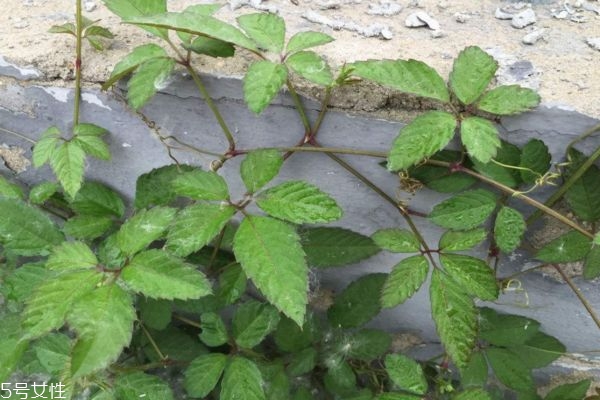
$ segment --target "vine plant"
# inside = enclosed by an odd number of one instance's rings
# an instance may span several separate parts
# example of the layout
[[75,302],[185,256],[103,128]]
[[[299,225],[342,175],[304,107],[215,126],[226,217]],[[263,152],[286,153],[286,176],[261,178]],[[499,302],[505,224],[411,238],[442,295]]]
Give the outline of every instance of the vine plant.
[[[501,139],[494,123],[499,117],[525,112],[537,106],[540,99],[534,91],[514,85],[489,88],[497,69],[497,61],[477,47],[464,48],[455,61],[447,84],[433,68],[417,60],[368,60],[345,65],[336,75],[314,48],[334,40],[320,32],[300,32],[286,41],[285,22],[277,15],[260,13],[240,16],[236,27],[213,17],[219,6],[199,4],[178,12],[167,12],[165,0],[103,0],[114,13],[162,40],[165,48],[153,43],[138,46],[115,66],[104,90],[128,76],[126,97],[130,106],[138,111],[154,96],[179,64],[187,71],[215,116],[228,145],[222,152],[194,149],[215,158],[209,170],[177,163],[150,171],[138,178],[132,213],[126,213],[125,201],[107,185],[83,180],[85,154],[108,160],[108,147],[100,138],[107,130],[79,120],[82,39],[86,34],[95,48],[102,47],[96,36],[111,38],[109,31],[84,18],[77,0],[76,23],[53,28],[55,32],[72,34],[77,38],[76,93],[72,135],[63,136],[57,128],[48,128],[32,150],[35,167],[49,162],[61,186],[48,181],[25,191],[3,177],[0,181],[1,304],[0,347],[0,382],[17,369],[27,374],[37,373],[65,385],[68,398],[84,393],[94,399],[167,399],[177,396],[208,399],[366,399],[391,400],[428,399],[483,400],[504,398],[504,390],[516,391],[519,399],[538,399],[531,370],[548,365],[566,350],[557,339],[542,332],[538,321],[477,306],[479,300],[494,302],[515,278],[497,276],[494,266],[500,256],[518,249],[528,225],[513,203],[520,201],[566,224],[570,230],[538,251],[533,257],[561,271],[560,263],[584,260],[586,279],[600,275],[600,252],[595,232],[528,196],[534,189],[566,179],[565,200],[578,219],[595,223],[600,217],[600,170],[589,159],[569,146],[567,172],[553,171],[547,145],[535,138],[520,148]],[[403,127],[389,149],[378,151],[322,147],[317,137],[333,90],[363,79],[429,100],[436,106]],[[257,57],[245,73],[243,89],[248,108],[259,115],[285,86],[294,101],[305,132],[288,147],[238,149],[234,133],[210,96],[194,64],[197,57],[230,57],[240,48]],[[299,180],[271,183],[290,154],[309,151],[325,153],[398,209],[406,225],[382,227],[369,237],[345,228],[321,225],[339,220],[343,212],[334,199],[313,184]],[[445,353],[422,362],[391,350],[391,334],[363,326],[383,309],[400,305],[420,289],[429,275],[431,310]],[[336,154],[380,157],[389,171],[399,175],[401,188],[413,191],[423,186],[452,195],[424,217],[446,230],[436,244],[427,242],[412,219],[425,216],[387,194]],[[370,273],[354,281],[329,302],[310,297],[309,268],[341,267],[364,260],[382,250],[403,255],[389,273]],[[319,116],[312,124],[292,83],[300,77],[323,87],[324,94]],[[240,199],[231,198],[227,181],[218,173],[233,157],[244,157],[239,171],[247,193]],[[544,399],[583,400],[590,380],[556,387]],[[465,253],[484,242],[490,244],[487,260]],[[569,278],[565,277],[600,328],[597,315]],[[12,385],[2,385],[2,398],[21,398]],[[165,372],[183,375],[183,385],[165,380]],[[459,150],[447,148],[458,135]],[[249,209],[254,203],[262,213]]]

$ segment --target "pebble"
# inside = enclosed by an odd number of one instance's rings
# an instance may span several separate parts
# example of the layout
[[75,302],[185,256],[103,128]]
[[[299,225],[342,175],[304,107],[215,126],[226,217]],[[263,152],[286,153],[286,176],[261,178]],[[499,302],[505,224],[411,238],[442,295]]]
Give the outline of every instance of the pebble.
[[522,43],[529,45],[533,45],[534,44],[538,41],[543,38],[546,30],[544,29],[539,29],[529,33],[522,38]]
[[495,15],[495,18],[502,20],[512,20],[514,16],[514,14],[505,11],[500,8],[497,8],[494,15]]
[[586,39],[586,43],[593,49],[600,51],[600,37],[596,37],[594,38],[588,38]]
[[439,22],[430,16],[426,13],[422,11],[418,11],[408,15],[405,21],[405,26],[412,28],[417,27],[428,26],[432,30],[436,31],[440,30],[440,26]]
[[29,27],[29,23],[25,20],[21,18],[16,18],[14,24],[13,22],[13,27],[17,29],[23,29]]
[[393,16],[398,14],[402,11],[403,7],[399,4],[392,2],[388,0],[380,0],[378,5],[373,3],[369,4],[367,14],[372,15],[389,16]]
[[96,3],[93,1],[88,1],[85,1],[83,5],[86,12],[90,12],[94,11],[97,7]]
[[443,31],[438,29],[431,32],[431,37],[435,39],[445,37],[443,36],[447,36],[446,35]]
[[454,14],[454,18],[456,22],[460,23],[464,23],[468,21],[471,17],[469,14],[457,12],[457,13]]
[[532,9],[527,9],[517,14],[515,14],[511,22],[512,26],[518,29],[521,29],[529,25],[534,24],[537,20],[535,13]]

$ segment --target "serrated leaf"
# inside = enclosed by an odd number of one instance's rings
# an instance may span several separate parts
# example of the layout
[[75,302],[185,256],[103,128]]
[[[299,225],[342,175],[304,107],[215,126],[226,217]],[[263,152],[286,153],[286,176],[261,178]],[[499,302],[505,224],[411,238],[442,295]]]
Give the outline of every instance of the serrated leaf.
[[328,267],[343,266],[356,263],[372,256],[380,251],[380,249],[371,238],[347,229],[335,227],[317,227],[302,229],[300,233],[302,240],[302,245],[305,252],[308,264],[314,267]]
[[7,198],[20,199],[24,199],[24,194],[20,186],[10,182],[0,175],[0,196]]
[[230,197],[227,185],[224,179],[215,172],[203,171],[199,169],[184,172],[176,177],[172,184],[173,189],[177,195],[189,197],[195,200],[226,200]]
[[77,239],[94,239],[104,234],[113,224],[111,217],[105,217],[86,215],[82,215],[73,217],[66,221],[63,227],[63,232],[67,235]]
[[263,192],[257,199],[257,205],[270,216],[296,223],[321,223],[334,221],[342,217],[342,212],[335,200],[315,186],[303,181],[288,181],[271,188]]
[[524,88],[518,85],[504,85],[493,89],[484,94],[478,103],[477,108],[483,111],[498,115],[508,115],[520,113],[527,111],[539,105],[540,101],[540,96],[533,90],[528,88]]
[[306,319],[301,327],[291,319],[286,317],[282,317],[274,334],[275,343],[280,350],[286,352],[294,353],[312,345],[313,341],[317,340],[318,336],[318,329],[317,322],[315,319],[314,314],[308,313]]
[[423,395],[426,393],[428,387],[426,379],[422,369],[421,365],[412,359],[400,354],[388,354],[385,359],[385,368],[391,380],[401,389]]
[[397,253],[409,253],[418,252],[420,249],[420,243],[417,237],[410,231],[403,229],[398,229],[390,228],[388,229],[381,229],[373,234],[372,238],[377,245],[382,249]]
[[188,394],[193,397],[202,398],[208,395],[216,386],[225,368],[227,361],[227,356],[220,353],[211,353],[195,358],[185,371],[185,377],[184,386]]
[[531,374],[531,370],[522,362],[517,354],[512,351],[505,349],[492,347],[485,350],[486,356],[497,378],[505,385],[515,390],[524,392],[531,391],[534,387],[534,383]]
[[135,372],[126,374],[118,374],[114,384],[116,391],[117,399],[128,400],[140,399],[147,400],[173,400],[174,398],[172,391],[168,384],[158,377],[140,372]]
[[475,388],[459,393],[452,397],[452,400],[492,400],[492,398],[485,390],[478,388]]
[[103,141],[100,137],[89,135],[80,135],[73,138],[73,142],[83,149],[85,153],[93,157],[103,160],[109,160],[111,157],[110,150],[106,142]]
[[433,318],[439,335],[446,352],[458,367],[465,366],[474,347],[477,331],[477,313],[471,297],[454,281],[439,270],[433,270],[430,288],[430,295]]
[[501,140],[501,146],[498,150],[495,158],[493,159],[497,162],[482,163],[476,159],[472,160],[474,164],[474,169],[483,175],[510,187],[517,187],[521,182],[521,177],[520,170],[516,168],[507,167],[497,164],[500,163],[509,166],[520,166],[521,154],[520,149],[516,146],[505,141]]
[[478,117],[468,117],[462,121],[460,130],[462,143],[464,144],[470,157],[476,159],[482,163],[486,163],[496,156],[497,150],[501,145],[496,127],[488,120]]
[[149,210],[141,210],[123,224],[120,229],[116,234],[116,242],[121,251],[127,255],[132,255],[144,249],[154,241],[161,238],[175,216],[176,209],[165,207],[156,207]]
[[74,36],[76,36],[76,28],[74,24],[69,22],[61,25],[53,25],[48,31],[49,33],[70,34]]
[[550,169],[551,156],[547,147],[544,142],[538,139],[532,139],[521,149],[521,158],[520,167],[529,169],[535,172],[535,173],[525,170],[520,170],[521,177],[525,183],[533,184],[539,177],[544,175]]
[[442,77],[432,68],[423,62],[410,59],[412,60],[377,60],[361,61],[350,64],[353,69],[353,74],[362,78],[370,80],[387,87],[424,97],[432,98],[444,102],[448,102],[450,98],[446,85]]
[[232,304],[240,298],[245,292],[246,288],[247,278],[243,270],[239,264],[236,263],[223,269],[219,276],[219,285],[216,291],[216,296],[227,305]]
[[402,303],[412,296],[421,286],[426,279],[429,269],[429,264],[426,258],[422,254],[404,259],[394,267],[386,280],[381,293],[381,302],[383,307],[388,308],[394,307]]
[[440,259],[446,272],[470,295],[481,299],[491,301],[497,299],[499,292],[498,285],[493,271],[484,260],[469,256],[456,254],[449,254],[440,254]]
[[45,267],[43,262],[37,263],[29,263],[21,266],[9,275],[4,278],[3,284],[8,290],[5,296],[9,299],[16,301],[23,304],[32,294],[39,285],[49,279],[52,274]]
[[62,242],[64,238],[54,223],[43,213],[38,209],[30,206],[17,199],[4,198],[0,197],[0,229],[0,242],[5,248],[18,255],[28,256],[41,255],[47,254],[48,250],[52,247]]
[[450,141],[454,135],[456,127],[456,120],[454,116],[448,113],[439,111],[429,111],[417,117],[410,123],[401,129],[400,133],[394,141],[390,150],[387,167],[391,171],[406,169],[426,158],[443,149]]
[[546,396],[544,400],[580,400],[584,398],[589,388],[591,383],[591,379],[586,379],[575,383],[569,384],[564,384],[556,387],[551,390]]
[[71,340],[67,335],[60,333],[51,333],[40,338],[32,347],[38,360],[47,372],[51,374],[57,374],[63,372],[70,360],[70,353],[72,345]]
[[291,54],[305,49],[322,45],[332,42],[335,39],[325,33],[308,31],[306,32],[299,32],[293,35],[290,39],[287,45],[286,50],[287,54]]
[[538,331],[528,339],[525,343],[521,344],[513,345],[512,349],[528,368],[541,368],[546,366],[566,353],[566,348],[560,341],[553,337]]
[[221,40],[201,36],[194,39],[191,43],[182,45],[185,49],[194,52],[198,54],[205,55],[216,58],[225,58],[234,56],[235,52],[235,47],[231,44]]
[[391,336],[386,332],[374,329],[363,329],[352,334],[349,339],[350,347],[348,351],[348,357],[364,361],[371,361],[380,357],[388,351],[392,342]]
[[283,65],[273,63],[269,61],[258,61],[250,65],[243,80],[243,84],[244,98],[250,110],[259,115],[271,102],[278,93],[287,79],[288,74],[286,69]]
[[257,45],[259,48],[277,53],[281,52],[283,48],[285,36],[285,22],[280,16],[269,13],[253,13],[240,16],[237,19],[238,24]]
[[211,287],[205,276],[191,265],[187,264],[181,259],[174,257],[163,251],[155,249],[139,253],[131,261],[121,272],[121,277],[133,291],[142,293],[146,296],[153,298],[172,299],[196,299],[211,294]]
[[494,58],[475,45],[464,49],[454,61],[453,69],[450,75],[450,80],[449,84],[457,98],[464,104],[470,104],[479,98],[485,90],[494,76],[498,68],[498,65]]
[[163,59],[169,56],[163,48],[155,44],[144,44],[146,45],[139,46],[135,48],[126,56],[116,64],[109,78],[102,86],[102,90],[106,90],[115,83],[131,73],[142,64],[149,60],[158,58]]
[[43,182],[32,187],[29,194],[29,201],[33,204],[42,204],[56,193],[59,189],[59,185],[54,182]]
[[29,345],[28,341],[23,339],[23,333],[20,324],[20,319],[18,315],[12,314],[3,315],[2,322],[0,325],[0,381],[5,382],[17,366],[24,353],[27,349]]
[[201,341],[209,347],[217,347],[227,343],[228,339],[229,339],[226,326],[221,317],[215,313],[209,312],[201,314],[201,321],[202,331],[199,336]]
[[300,51],[287,58],[286,65],[292,69],[296,73],[306,79],[319,85],[328,86],[333,83],[333,76],[329,66],[323,58],[314,52],[310,51]]
[[277,176],[283,163],[283,157],[279,151],[272,149],[260,149],[248,153],[241,164],[240,170],[242,179],[249,193],[254,193]]
[[576,231],[569,231],[544,246],[535,256],[535,258],[548,263],[559,263],[577,261],[585,258],[591,247],[591,239]]
[[125,207],[123,200],[115,191],[104,185],[98,182],[88,182],[84,183],[82,187],[70,204],[71,208],[77,213],[87,215],[101,217],[108,216],[112,216],[120,218],[124,215]]
[[139,299],[137,305],[139,309],[140,318],[144,325],[152,329],[159,330],[165,329],[171,321],[172,307],[172,303],[164,300],[157,300],[150,298]]
[[335,299],[334,305],[329,308],[327,314],[329,321],[333,326],[346,328],[357,327],[366,323],[376,316],[381,310],[380,300],[376,294],[380,294],[388,274],[376,273],[363,276],[349,284]]
[[494,228],[494,234],[496,243],[501,250],[507,253],[514,251],[520,244],[524,233],[526,229],[526,223],[521,213],[512,208],[504,206],[500,210],[497,215]]
[[469,250],[487,238],[487,231],[482,228],[476,228],[465,231],[447,231],[440,237],[439,246],[440,250],[447,251],[456,251]]
[[293,377],[301,376],[310,372],[314,369],[317,364],[318,360],[318,353],[313,347],[309,347],[293,354],[291,360],[286,369],[289,374]]
[[277,310],[270,305],[250,300],[238,306],[233,317],[232,325],[233,335],[237,344],[241,347],[251,349],[257,345],[270,333],[275,330],[279,321],[279,314]]
[[138,110],[144,105],[155,95],[158,90],[164,88],[175,66],[175,60],[168,58],[152,58],[139,65],[135,72],[129,80],[127,84],[127,95],[128,103],[133,109]]
[[[600,169],[596,165],[592,164],[582,176],[569,188],[565,194],[565,198],[569,206],[577,217],[585,221],[594,222],[600,220],[600,185],[597,184],[600,182]],[[569,178],[583,163],[587,159],[582,154],[572,150],[569,154],[572,160],[572,163],[566,172],[566,178]]]
[[199,203],[187,207],[179,211],[172,223],[167,234],[167,241],[164,247],[178,256],[186,256],[193,252],[197,251],[212,241],[225,226],[237,210],[233,206],[216,204]]
[[251,400],[267,400],[262,387],[263,383],[263,379],[260,371],[256,365],[248,359],[237,356],[233,356],[226,368],[221,385],[220,400],[236,400],[240,399]]
[[448,229],[472,229],[483,223],[491,214],[496,207],[497,198],[493,193],[483,189],[474,189],[454,196],[436,205],[428,216],[435,224]]
[[511,347],[516,345],[523,344],[533,337],[539,330],[540,325],[537,321],[522,316],[507,314],[501,314],[489,308],[482,308],[480,311],[480,337],[484,340],[494,345]]
[[487,383],[489,371],[488,365],[483,353],[479,351],[474,351],[465,367],[461,368],[460,372],[461,380],[462,387],[483,387]]
[[[166,0],[104,0],[104,4],[114,13],[125,20],[130,19],[135,17],[148,16],[165,12],[167,11]],[[151,27],[142,26],[142,28],[155,35],[164,39],[168,38],[168,32],[164,29],[158,29]]]
[[46,263],[47,268],[53,270],[86,269],[95,268],[98,263],[96,256],[86,244],[81,242],[63,242],[62,244],[54,248],[53,249]]
[[141,175],[137,178],[135,200],[134,204],[136,209],[146,208],[150,206],[163,205],[168,205],[177,195],[172,189],[172,182],[180,175],[186,172],[194,171],[193,167],[186,165],[177,165],[173,164],[154,169],[147,173]]
[[61,133],[59,129],[55,126],[51,126],[44,132],[42,134],[39,139],[34,146],[32,153],[32,162],[34,167],[38,168],[50,160],[56,148],[60,141]]
[[233,250],[245,273],[270,302],[299,325],[303,322],[308,299],[307,295],[308,285],[308,270],[304,257],[304,253],[300,245],[300,238],[292,227],[283,222],[268,217],[248,216],[242,221],[234,237]]
[[64,190],[69,196],[74,197],[81,187],[83,179],[85,165],[85,153],[79,144],[74,141],[60,143],[54,150],[50,156],[50,164]]
[[594,244],[585,259],[584,266],[583,274],[584,278],[589,280],[598,277],[600,274],[600,245]]

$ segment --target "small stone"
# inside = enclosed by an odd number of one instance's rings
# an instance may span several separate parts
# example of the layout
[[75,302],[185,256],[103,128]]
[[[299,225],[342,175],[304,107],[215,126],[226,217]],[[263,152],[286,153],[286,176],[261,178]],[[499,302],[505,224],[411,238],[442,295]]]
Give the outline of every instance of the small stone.
[[25,20],[21,18],[16,18],[14,24],[13,22],[13,27],[17,29],[23,29],[28,27],[29,25],[29,23]]
[[437,29],[439,30],[433,30],[431,33],[431,37],[435,39],[444,37],[445,35],[445,33],[441,30]]
[[95,10],[97,6],[95,2],[93,1],[88,0],[84,2],[84,8],[86,12],[91,12]]
[[502,20],[512,20],[514,16],[514,14],[506,12],[500,8],[497,8],[494,15],[495,17],[496,18]]
[[410,13],[412,14],[408,15],[405,21],[405,26],[411,28],[427,26],[427,24],[416,15],[419,13]]
[[430,29],[435,31],[440,29],[439,22],[430,16],[426,13],[422,11],[417,12],[413,13],[408,16],[405,21],[405,25],[408,27],[417,27],[428,26]]
[[517,29],[521,29],[529,25],[534,24],[537,20],[535,13],[532,9],[529,8],[517,14],[515,14],[512,20],[511,25]]
[[471,18],[469,14],[457,12],[457,13],[454,14],[454,18],[456,22],[460,23],[464,23]]
[[600,37],[595,37],[597,38],[588,38],[586,39],[586,43],[593,49],[599,51],[600,51]]
[[561,11],[554,13],[552,13],[552,16],[557,19],[567,19],[569,15],[569,13],[565,10],[561,10]]
[[369,4],[367,14],[371,15],[392,16],[399,14],[403,8],[400,4],[395,3],[388,0],[380,0],[378,4]]
[[540,29],[529,33],[522,38],[522,43],[529,45],[533,45],[534,44],[538,41],[543,38],[546,30],[544,29]]

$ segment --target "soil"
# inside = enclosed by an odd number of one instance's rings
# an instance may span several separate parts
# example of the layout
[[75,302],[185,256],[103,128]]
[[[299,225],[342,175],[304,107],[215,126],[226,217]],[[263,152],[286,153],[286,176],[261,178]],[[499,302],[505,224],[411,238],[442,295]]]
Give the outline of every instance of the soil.
[[[452,59],[466,46],[477,45],[492,53],[501,63],[498,80],[502,83],[515,82],[538,89],[545,104],[566,106],[594,117],[600,117],[600,75],[596,72],[600,61],[600,52],[587,43],[588,39],[600,38],[600,10],[600,3],[596,0],[562,0],[546,4],[522,4],[517,7],[532,7],[538,22],[522,29],[514,28],[509,20],[501,20],[494,17],[495,9],[515,4],[496,0],[286,0],[277,1],[230,0],[216,15],[230,22],[242,13],[255,12],[255,8],[269,8],[275,10],[286,20],[289,36],[298,31],[315,30],[331,34],[337,40],[319,49],[332,65],[339,68],[345,62],[373,58],[412,58],[426,61],[446,77],[452,66]],[[49,27],[73,20],[74,0],[5,0],[5,14],[0,15],[0,54],[9,62],[38,69],[44,75],[37,80],[54,85],[69,85],[73,75],[74,40],[69,35],[48,34]],[[98,20],[118,36],[109,43],[109,51],[99,52],[86,45],[84,57],[84,78],[89,83],[103,82],[107,79],[115,63],[134,47],[153,39],[143,30],[120,23],[120,19],[105,8],[100,0],[85,0],[85,4],[91,11],[84,13],[89,19]],[[389,91],[368,86],[349,89],[334,96],[333,103],[337,107],[359,111],[386,111],[389,118],[402,115],[393,110],[420,107],[419,103],[390,95]],[[240,51],[234,59],[203,59],[199,66],[202,71],[222,75],[240,75],[252,57]],[[407,15],[421,10],[440,23],[440,30],[434,31],[427,27],[409,28],[404,25]],[[346,30],[336,30],[303,18],[310,12],[326,18],[363,30],[362,34]],[[580,11],[575,14],[585,22],[554,18],[551,14],[565,9]],[[176,11],[201,0],[168,0],[169,10]],[[544,28],[542,38],[533,45],[523,44],[524,35]],[[403,8],[397,15],[388,16],[367,14],[377,7],[389,10]],[[304,92],[316,94],[312,87],[304,87]],[[383,33],[373,37],[363,36],[378,31]]]

